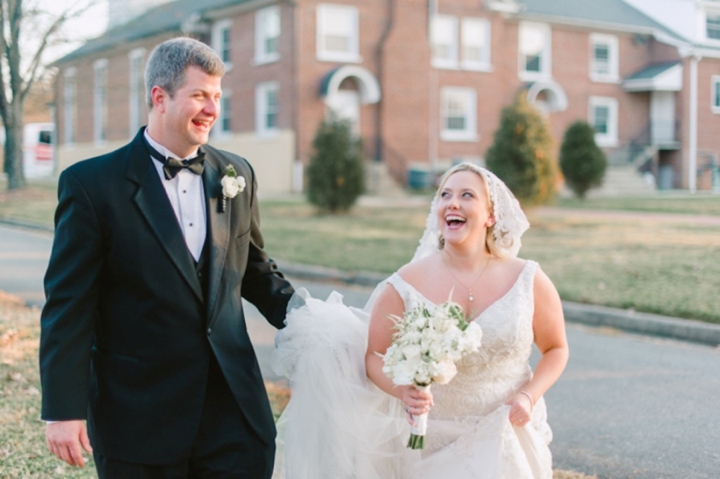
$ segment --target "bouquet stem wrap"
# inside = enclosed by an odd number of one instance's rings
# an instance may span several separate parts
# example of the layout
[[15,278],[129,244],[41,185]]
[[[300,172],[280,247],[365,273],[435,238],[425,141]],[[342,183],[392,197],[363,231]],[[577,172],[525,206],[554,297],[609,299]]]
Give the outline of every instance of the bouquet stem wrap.
[[[411,433],[407,447],[413,449],[423,449],[425,444],[425,437],[427,430],[428,413],[426,413],[417,416],[412,414],[413,421],[417,424],[411,426]],[[416,388],[421,391],[429,391],[431,385],[421,386],[416,384]]]

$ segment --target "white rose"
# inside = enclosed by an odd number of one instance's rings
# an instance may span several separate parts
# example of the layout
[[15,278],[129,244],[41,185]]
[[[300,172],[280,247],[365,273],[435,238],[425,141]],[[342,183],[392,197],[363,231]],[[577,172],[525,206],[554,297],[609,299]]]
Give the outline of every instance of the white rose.
[[438,363],[437,368],[437,374],[433,378],[434,381],[440,384],[447,384],[457,373],[457,369],[455,363],[449,359],[445,359]]
[[[221,181],[222,187],[222,192],[223,196],[229,198],[233,198],[242,190],[237,179],[229,176],[224,176]],[[244,178],[243,181],[244,184]]]
[[239,190],[238,191],[240,192],[244,191],[244,190],[246,186],[246,181],[244,177],[240,176],[235,178],[237,182]]

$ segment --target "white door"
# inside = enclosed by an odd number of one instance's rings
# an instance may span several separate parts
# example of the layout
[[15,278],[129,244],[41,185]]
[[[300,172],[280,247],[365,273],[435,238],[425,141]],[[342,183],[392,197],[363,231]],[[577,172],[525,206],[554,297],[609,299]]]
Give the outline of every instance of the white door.
[[650,110],[651,126],[651,137],[653,144],[675,142],[675,93],[664,91],[652,91]]
[[339,90],[325,100],[328,108],[328,118],[330,111],[333,111],[339,119],[346,120],[350,122],[352,132],[355,136],[359,136],[360,110],[360,97],[358,91],[352,90]]

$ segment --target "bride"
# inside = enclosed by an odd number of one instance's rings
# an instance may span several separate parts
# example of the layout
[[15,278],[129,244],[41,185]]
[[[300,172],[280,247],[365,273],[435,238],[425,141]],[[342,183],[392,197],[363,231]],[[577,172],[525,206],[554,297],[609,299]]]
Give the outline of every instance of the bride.
[[[552,464],[548,445],[552,437],[542,396],[559,377],[569,358],[561,303],[555,287],[535,262],[517,259],[521,236],[529,225],[514,195],[494,174],[469,162],[452,167],[443,177],[428,216],[427,227],[412,261],[379,285],[364,310],[345,307],[336,292],[323,302],[300,292],[287,317],[287,327],[278,333],[273,361],[276,371],[290,378],[293,397],[279,421],[279,470],[289,479],[355,478],[360,479],[415,478],[499,479],[552,478]],[[422,304],[431,309],[449,299],[459,303],[484,332],[480,351],[467,355],[457,363],[458,374],[447,385],[435,385],[427,392],[411,386],[396,386],[382,372],[382,356],[390,345],[394,331],[391,317]],[[417,451],[404,448],[414,416],[428,412],[429,416],[425,449]],[[533,374],[529,362],[533,342],[542,355]]]

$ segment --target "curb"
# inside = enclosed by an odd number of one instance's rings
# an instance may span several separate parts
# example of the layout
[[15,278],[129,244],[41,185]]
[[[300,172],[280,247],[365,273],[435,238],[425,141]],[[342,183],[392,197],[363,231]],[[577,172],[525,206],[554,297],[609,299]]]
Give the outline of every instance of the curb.
[[[566,321],[596,327],[609,327],[632,333],[661,337],[720,347],[720,325],[713,324],[695,320],[670,317],[654,314],[566,301],[562,301]],[[366,287],[374,287],[389,276],[373,272],[362,271],[348,272],[326,267],[304,265],[280,260],[276,260],[281,271],[288,276],[315,281],[335,282]]]
[[720,347],[720,325],[689,319],[682,319],[654,314],[587,304],[563,301],[563,309],[566,320],[573,322],[591,326],[601,326],[610,327],[629,332],[674,339]]
[[10,218],[0,218],[0,224],[34,230],[52,233],[54,232],[54,227],[46,224],[33,222],[22,220],[18,220]]

